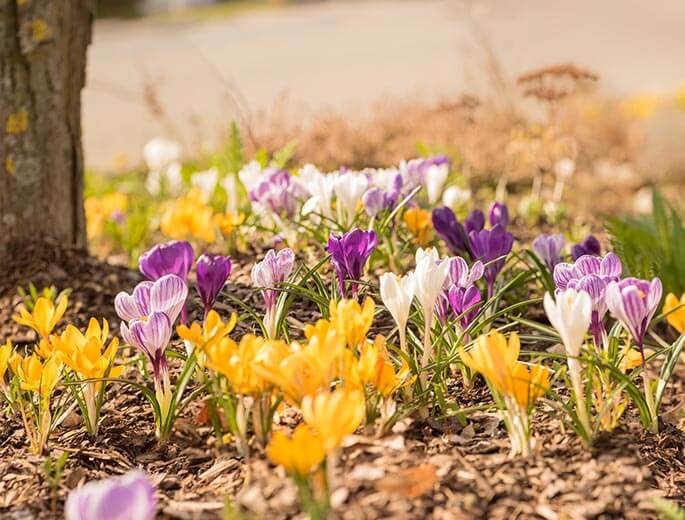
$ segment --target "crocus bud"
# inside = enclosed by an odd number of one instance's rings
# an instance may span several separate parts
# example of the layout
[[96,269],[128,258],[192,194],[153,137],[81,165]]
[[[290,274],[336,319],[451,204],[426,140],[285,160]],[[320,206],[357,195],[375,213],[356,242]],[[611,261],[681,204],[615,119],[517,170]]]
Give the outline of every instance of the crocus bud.
[[579,243],[572,246],[571,251],[571,256],[574,261],[584,255],[601,255],[601,246],[598,240],[595,236],[590,234],[584,240]]
[[[365,231],[358,229],[355,229],[342,235],[331,234],[326,250],[331,254],[331,260],[336,271],[341,295],[345,294],[344,285],[345,280],[360,280],[364,267],[369,257],[377,245],[377,234],[373,231]],[[357,284],[352,281],[351,288],[353,298],[356,294],[357,288]]]
[[532,244],[533,251],[545,264],[552,272],[555,266],[561,262],[561,255],[565,241],[562,234],[549,235],[547,234],[542,234],[535,239]]
[[384,207],[384,196],[383,192],[380,188],[374,187],[366,191],[362,198],[363,205],[366,212],[369,217],[373,217],[379,213]]
[[213,255],[205,253],[198,258],[197,265],[197,289],[204,305],[205,315],[211,310],[217,297],[223,288],[227,280],[231,273],[232,267],[230,257],[217,255]]
[[494,202],[491,207],[489,213],[489,222],[492,227],[499,224],[502,228],[506,229],[508,225],[509,221],[509,214],[507,206],[505,204],[498,202]]
[[471,211],[464,221],[464,227],[467,234],[471,233],[473,231],[480,231],[484,229],[485,221],[485,217],[482,211],[478,209]]

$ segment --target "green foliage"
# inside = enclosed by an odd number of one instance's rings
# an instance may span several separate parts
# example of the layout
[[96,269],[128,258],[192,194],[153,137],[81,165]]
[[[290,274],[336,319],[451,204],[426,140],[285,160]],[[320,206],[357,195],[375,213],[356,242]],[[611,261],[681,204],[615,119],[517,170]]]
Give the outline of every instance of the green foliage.
[[63,297],[68,297],[71,293],[72,289],[68,288],[58,292],[56,286],[45,287],[39,291],[31,281],[28,286],[28,293],[24,288],[20,287],[17,288],[17,293],[21,298],[23,303],[29,312],[32,312],[39,297],[43,297],[53,302],[57,301]]
[[652,503],[661,518],[665,520],[685,520],[685,510],[676,503],[667,499],[658,497],[653,499],[652,498]]
[[671,292],[681,294],[685,289],[685,229],[682,212],[673,207],[655,190],[653,194],[653,214],[637,217],[613,217],[608,220],[608,230],[612,237],[612,244],[615,251],[620,257],[624,268],[624,275],[648,279],[658,275],[661,279],[666,293]]

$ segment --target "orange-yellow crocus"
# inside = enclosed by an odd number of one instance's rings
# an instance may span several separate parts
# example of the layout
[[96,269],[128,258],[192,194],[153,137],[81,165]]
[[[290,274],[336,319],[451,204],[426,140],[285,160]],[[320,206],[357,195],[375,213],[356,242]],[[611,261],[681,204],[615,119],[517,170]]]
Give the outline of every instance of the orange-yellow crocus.
[[[335,328],[340,336],[345,338],[347,346],[352,349],[358,348],[365,340],[374,319],[375,305],[372,299],[367,297],[364,301],[363,306],[359,304],[356,300],[342,300],[339,302],[332,300],[329,307],[331,326]],[[305,329],[305,334],[308,338],[312,336],[312,332],[308,325]]]
[[375,338],[374,344],[368,343],[362,346],[357,366],[357,373],[361,384],[371,386],[384,398],[389,396],[399,388],[411,382],[409,366],[405,362],[398,372],[395,367],[386,349],[384,336],[380,335]]
[[365,415],[365,401],[363,393],[357,389],[349,389],[345,387],[339,387],[332,391],[325,390],[318,393],[314,396],[305,396],[302,401],[301,408],[304,421],[321,435],[324,451],[330,453],[336,450],[341,445],[343,438],[354,432],[360,425]]
[[52,356],[43,363],[36,354],[32,354],[23,358],[19,356],[16,360],[16,372],[20,382],[20,389],[37,393],[44,399],[48,399],[58,382],[61,374],[62,362],[57,356]]
[[275,464],[283,466],[286,472],[296,477],[305,478],[318,469],[325,457],[325,453],[321,435],[317,434],[308,425],[300,424],[294,431],[291,438],[279,430],[274,433],[267,448],[267,454],[270,460]]
[[57,303],[57,307],[50,299],[43,297],[39,297],[36,302],[32,313],[29,312],[23,305],[19,307],[19,314],[12,317],[15,322],[29,327],[36,331],[41,338],[47,339],[56,325],[65,313],[68,303],[68,297],[62,296]]
[[3,379],[6,372],[9,366],[9,362],[14,350],[13,346],[9,338],[4,345],[0,346],[0,384],[2,384]]
[[228,322],[223,322],[219,314],[215,310],[210,310],[202,325],[194,321],[190,326],[182,325],[177,326],[176,330],[179,336],[184,340],[190,343],[194,348],[202,350],[211,345],[218,343],[230,333],[234,328],[237,322],[237,315],[233,313]]
[[209,243],[213,243],[216,237],[215,230],[214,213],[212,208],[204,202],[202,193],[199,188],[194,188],[185,196],[177,199],[165,208],[161,215],[160,228],[163,234],[170,238],[178,240],[189,239],[197,239]]
[[419,247],[424,247],[428,245],[432,238],[432,230],[431,215],[429,211],[416,207],[407,209],[404,214],[403,220],[409,231],[414,235],[416,242]]
[[95,318],[91,318],[85,334],[73,325],[68,325],[63,333],[59,336],[55,335],[51,336],[50,342],[62,361],[67,365],[83,379],[100,378],[104,377],[110,365],[109,377],[118,377],[123,371],[124,366],[112,366],[119,346],[119,340],[115,337],[107,344],[109,332],[108,321],[103,319],[102,327]]
[[666,317],[669,324],[675,328],[680,333],[685,332],[685,293],[684,291],[679,300],[675,294],[671,293],[667,295],[665,301],[663,309],[663,313],[667,315]]

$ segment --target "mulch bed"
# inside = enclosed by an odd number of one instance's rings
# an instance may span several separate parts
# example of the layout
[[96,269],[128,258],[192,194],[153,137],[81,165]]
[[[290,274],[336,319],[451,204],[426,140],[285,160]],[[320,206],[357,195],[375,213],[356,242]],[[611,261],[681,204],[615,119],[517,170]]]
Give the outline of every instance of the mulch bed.
[[[503,425],[494,413],[471,414],[467,427],[451,419],[404,419],[390,434],[378,439],[372,431],[362,431],[348,439],[337,467],[333,501],[335,517],[350,519],[383,518],[536,518],[551,519],[620,518],[641,519],[658,517],[650,500],[660,495],[685,504],[685,421],[680,410],[685,398],[685,368],[681,362],[662,408],[665,412],[660,434],[653,435],[642,430],[633,411],[629,410],[622,427],[600,438],[591,452],[585,450],[575,436],[542,410],[536,417],[536,451],[530,458],[508,459],[509,444]],[[30,455],[20,421],[3,416],[0,422],[0,518],[61,518],[65,495],[82,482],[122,473],[135,466],[145,469],[159,488],[160,512],[167,518],[221,518],[224,510],[249,512],[258,518],[305,518],[298,508],[295,487],[280,470],[268,464],[261,447],[254,445],[249,460],[239,458],[233,448],[215,446],[210,428],[200,420],[203,405],[200,399],[183,412],[172,439],[161,448],[155,441],[151,411],[141,395],[124,386],[113,384],[108,389],[99,439],[91,440],[75,413],[51,437],[49,445],[53,457],[66,450],[70,455],[55,497],[44,479],[42,457]],[[34,340],[10,320],[18,301],[15,287],[29,283],[73,288],[66,320],[83,327],[91,315],[106,317],[115,331],[118,325],[112,302],[118,290],[130,291],[140,278],[136,271],[102,263],[79,252],[42,244],[37,251],[27,250],[12,260],[0,283],[0,340],[10,337],[21,345]],[[259,309],[262,297],[250,287],[249,274],[252,255],[234,258],[234,273],[226,292]],[[486,389],[479,382],[466,391],[455,382],[455,397],[463,407],[486,400]],[[318,313],[310,303],[293,308],[294,325],[314,320]],[[281,419],[283,426],[293,426],[296,418],[286,413]],[[225,299],[219,310],[241,310]],[[233,336],[246,332],[243,324]],[[200,312],[196,301],[193,311]]]

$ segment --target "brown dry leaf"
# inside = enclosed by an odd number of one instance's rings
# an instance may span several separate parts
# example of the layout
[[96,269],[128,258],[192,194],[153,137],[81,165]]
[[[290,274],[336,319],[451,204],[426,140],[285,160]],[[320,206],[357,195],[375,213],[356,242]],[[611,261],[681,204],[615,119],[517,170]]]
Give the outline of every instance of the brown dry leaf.
[[430,491],[438,480],[436,467],[432,464],[421,464],[421,465],[401,471],[395,474],[386,477],[379,480],[376,487],[382,491],[401,495],[407,498],[416,498]]

